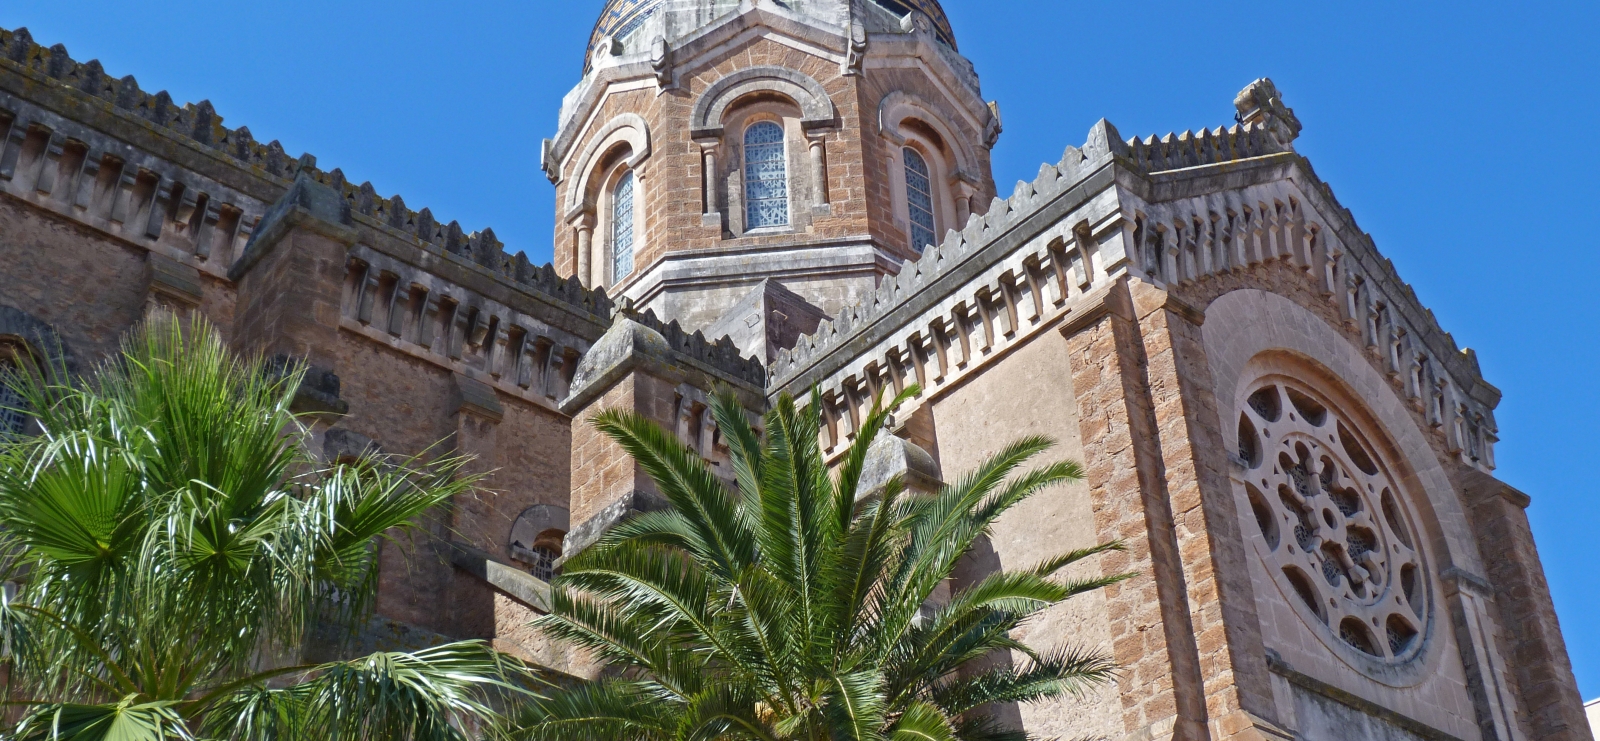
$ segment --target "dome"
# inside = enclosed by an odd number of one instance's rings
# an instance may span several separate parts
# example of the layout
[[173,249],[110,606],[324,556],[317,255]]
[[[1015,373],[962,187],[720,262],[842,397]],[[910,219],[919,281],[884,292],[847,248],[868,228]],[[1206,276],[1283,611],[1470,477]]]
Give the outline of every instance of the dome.
[[[593,30],[586,54],[591,58],[601,39],[607,37],[624,37],[636,30],[648,20],[665,4],[666,0],[608,0]],[[928,17],[938,38],[953,49],[957,48],[950,22],[938,0],[870,0],[881,7],[898,16],[904,16],[914,11],[920,11]]]

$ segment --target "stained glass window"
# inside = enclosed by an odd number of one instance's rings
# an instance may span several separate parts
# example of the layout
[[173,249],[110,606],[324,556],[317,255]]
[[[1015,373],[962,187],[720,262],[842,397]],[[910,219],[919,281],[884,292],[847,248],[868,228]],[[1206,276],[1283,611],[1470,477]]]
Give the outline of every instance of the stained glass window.
[[780,125],[772,122],[759,122],[746,129],[744,143],[745,171],[746,227],[752,229],[766,227],[785,226],[789,224],[789,212],[784,131]]
[[634,229],[634,213],[635,175],[630,171],[624,175],[615,187],[613,198],[612,219],[613,223],[612,276],[613,282],[619,281],[633,271],[635,238]]
[[24,431],[26,425],[25,402],[21,395],[5,382],[10,374],[16,372],[13,363],[0,361],[0,440],[19,435]]
[[919,253],[935,243],[935,228],[930,171],[927,162],[917,150],[907,147],[904,151],[904,156],[907,192],[908,214],[910,225],[912,247]]

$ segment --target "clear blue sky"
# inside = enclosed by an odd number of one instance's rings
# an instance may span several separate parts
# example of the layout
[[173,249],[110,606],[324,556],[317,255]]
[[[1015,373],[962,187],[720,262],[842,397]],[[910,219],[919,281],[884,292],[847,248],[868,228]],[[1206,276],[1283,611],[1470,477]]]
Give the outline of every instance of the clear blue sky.
[[[1477,349],[1486,376],[1506,393],[1498,414],[1500,476],[1534,497],[1530,513],[1584,697],[1600,697],[1600,502],[1596,498],[1596,421],[1600,419],[1600,285],[1600,226],[1592,222],[1600,196],[1600,42],[1600,2],[1409,2],[1234,3],[945,0],[963,51],[977,65],[987,96],[1002,103],[1006,130],[995,153],[995,175],[1004,192],[1083,139],[1095,119],[1107,117],[1128,137],[1229,124],[1234,93],[1258,76],[1271,76],[1306,126],[1298,146],[1460,344]],[[258,140],[280,139],[292,155],[310,150],[325,169],[335,168],[473,231],[490,225],[507,245],[540,263],[550,258],[554,192],[539,170],[539,140],[552,134],[561,97],[578,79],[585,42],[601,0],[477,0],[466,2],[294,0],[254,3],[178,0],[155,4],[117,0],[6,0],[0,26],[27,26],[43,44],[64,43],[80,61],[99,57],[112,75],[135,74],[145,90],[167,89],[178,102],[210,98],[229,126],[248,125]]]

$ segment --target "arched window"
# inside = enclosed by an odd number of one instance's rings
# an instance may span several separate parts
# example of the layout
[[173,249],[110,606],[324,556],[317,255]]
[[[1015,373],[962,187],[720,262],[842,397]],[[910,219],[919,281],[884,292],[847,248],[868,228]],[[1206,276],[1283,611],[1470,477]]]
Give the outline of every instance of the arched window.
[[635,178],[633,171],[625,173],[614,188],[612,210],[612,282],[618,282],[633,271],[635,239],[634,224]]
[[934,214],[932,181],[928,164],[921,154],[914,148],[905,147],[904,158],[908,213],[912,249],[920,253],[935,243],[936,233]]
[[26,427],[28,416],[25,411],[25,399],[7,382],[14,378],[14,374],[18,372],[18,368],[14,360],[7,358],[0,358],[0,441],[22,434]]
[[512,558],[527,564],[529,572],[536,578],[548,582],[554,578],[555,564],[562,555],[565,531],[553,528],[539,533],[532,546],[527,546],[519,541],[512,542]]
[[746,131],[744,136],[746,219],[746,228],[755,228],[785,226],[789,224],[789,214],[784,130],[779,124],[767,121],[752,124]]

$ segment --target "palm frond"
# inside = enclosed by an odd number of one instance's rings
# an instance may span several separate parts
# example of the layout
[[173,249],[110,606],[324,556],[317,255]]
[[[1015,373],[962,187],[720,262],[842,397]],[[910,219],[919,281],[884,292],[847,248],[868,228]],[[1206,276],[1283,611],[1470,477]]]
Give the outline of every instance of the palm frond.
[[93,705],[83,704],[60,704],[43,706],[35,709],[19,724],[11,737],[21,741],[189,741],[193,738],[171,702],[139,702],[136,696],[130,696],[114,703]]
[[882,738],[886,707],[886,699],[883,692],[883,677],[874,670],[859,670],[828,676],[826,715],[830,723],[832,738],[844,741],[875,741]]
[[596,417],[595,425],[637,461],[676,510],[684,515],[694,527],[694,548],[704,561],[726,575],[735,573],[753,560],[752,545],[741,531],[733,498],[700,457],[685,446],[673,435],[641,415],[609,410]]
[[205,713],[208,732],[245,741],[314,737],[338,741],[378,741],[382,739],[411,739],[415,741],[465,741],[471,737],[471,729],[493,723],[497,716],[489,697],[492,690],[520,692],[513,678],[521,669],[480,642],[462,642],[410,653],[378,653],[359,659],[324,665],[313,670],[309,679],[282,690],[246,688]]
[[684,706],[676,703],[662,702],[645,682],[608,680],[581,684],[553,691],[528,703],[514,719],[508,734],[518,741],[667,741],[681,724]]
[[889,741],[956,741],[955,731],[949,719],[941,709],[926,702],[912,702],[889,731]]
[[1108,657],[1097,652],[1071,648],[1060,648],[1020,667],[997,667],[973,676],[961,678],[939,686],[933,692],[933,701],[948,714],[959,715],[991,703],[1028,703],[1059,696],[1079,696],[1090,687],[1109,681],[1115,676],[1116,666]]

